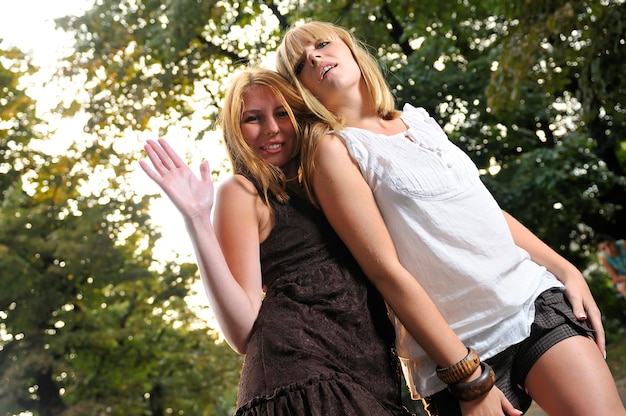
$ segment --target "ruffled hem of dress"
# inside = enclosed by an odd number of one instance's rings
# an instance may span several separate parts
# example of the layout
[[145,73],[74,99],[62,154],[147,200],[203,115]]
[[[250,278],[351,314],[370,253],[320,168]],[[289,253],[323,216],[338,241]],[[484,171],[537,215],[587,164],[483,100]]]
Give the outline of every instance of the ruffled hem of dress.
[[375,398],[365,389],[357,384],[344,374],[338,373],[327,375],[323,375],[278,388],[270,395],[256,397],[240,406],[234,416],[286,416],[290,415],[307,416],[330,416],[334,415],[349,416],[411,416],[410,412],[400,405],[389,404],[386,406]]

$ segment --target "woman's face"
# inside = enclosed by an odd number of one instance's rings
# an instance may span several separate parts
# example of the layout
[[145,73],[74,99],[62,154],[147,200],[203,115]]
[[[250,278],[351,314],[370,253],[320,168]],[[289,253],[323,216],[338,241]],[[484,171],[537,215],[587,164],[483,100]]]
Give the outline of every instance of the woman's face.
[[354,87],[358,88],[361,77],[361,71],[348,46],[338,38],[303,44],[304,52],[301,60],[297,65],[295,71],[299,81],[328,108],[332,110],[335,103],[339,103],[348,89]]
[[244,94],[243,109],[240,120],[240,127],[245,141],[262,159],[271,164],[284,169],[288,163],[293,161],[295,141],[295,131],[293,125],[285,108],[268,86],[253,86]]

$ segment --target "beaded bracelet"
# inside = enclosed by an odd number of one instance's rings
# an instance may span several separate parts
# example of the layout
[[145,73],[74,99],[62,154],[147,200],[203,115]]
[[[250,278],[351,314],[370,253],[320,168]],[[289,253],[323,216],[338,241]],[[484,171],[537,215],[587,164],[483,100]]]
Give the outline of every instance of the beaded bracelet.
[[491,367],[486,363],[482,362],[480,365],[482,371],[481,375],[477,378],[468,382],[462,382],[451,384],[447,387],[451,394],[460,400],[465,401],[471,401],[480,398],[489,392],[494,385],[496,380],[495,374]]
[[477,352],[472,348],[468,348],[468,354],[460,361],[450,366],[443,368],[436,366],[436,374],[440,380],[447,384],[457,383],[471,376],[476,370],[480,364],[480,360]]

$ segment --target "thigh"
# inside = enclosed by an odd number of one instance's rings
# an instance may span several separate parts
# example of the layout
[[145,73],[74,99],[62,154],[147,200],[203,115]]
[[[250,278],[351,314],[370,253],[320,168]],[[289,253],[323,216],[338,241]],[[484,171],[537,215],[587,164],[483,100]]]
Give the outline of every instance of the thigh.
[[608,366],[593,340],[580,334],[563,340],[548,349],[536,362],[530,370],[525,380],[526,388],[537,404],[549,414],[557,416],[618,415],[626,414]]
[[[515,345],[510,347],[493,357],[485,360],[492,368],[496,375],[496,385],[502,392],[515,408],[525,412],[530,407],[532,400],[528,394],[522,389],[511,375],[514,361],[518,353],[519,345]],[[429,416],[461,416],[462,414],[458,400],[450,393],[448,389],[445,389],[423,400],[426,405],[425,407],[428,412]]]

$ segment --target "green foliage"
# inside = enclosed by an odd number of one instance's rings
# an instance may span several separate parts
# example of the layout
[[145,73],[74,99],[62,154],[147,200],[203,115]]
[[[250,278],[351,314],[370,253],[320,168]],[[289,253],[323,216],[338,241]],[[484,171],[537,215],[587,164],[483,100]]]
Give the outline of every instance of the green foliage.
[[28,123],[37,121],[33,118],[21,123],[26,127],[20,144],[18,134],[8,135],[2,167],[11,181],[0,196],[0,265],[3,287],[0,296],[0,408],[5,416],[28,411],[37,416],[105,415],[228,414],[232,412],[241,360],[188,306],[185,298],[197,276],[196,265],[154,262],[151,252],[154,242],[159,236],[148,223],[148,198],[134,194],[125,182],[127,166],[118,164],[117,160],[129,160],[128,156],[115,154],[107,142],[73,145],[64,154],[53,156],[34,152],[28,149]]
[[[35,136],[32,126],[40,122],[35,115],[35,104],[18,85],[21,78],[30,74],[36,70],[29,61],[20,51],[13,49],[11,50],[0,50],[0,192],[4,191],[14,182],[18,175],[16,173],[19,168],[28,169],[33,156],[25,147],[29,140]],[[21,161],[16,164],[17,159]]]
[[[528,138],[535,136],[531,148],[519,146],[520,156],[513,161],[521,165],[526,158],[526,171],[531,172],[533,156],[525,157],[521,154],[544,148],[558,155],[551,167],[543,163],[540,155],[534,172],[545,171],[543,178],[552,177],[553,186],[540,193],[534,192],[544,206],[550,220],[554,211],[548,207],[556,202],[564,208],[558,215],[564,219],[559,238],[555,238],[548,220],[533,220],[537,231],[556,247],[571,255],[568,238],[574,242],[574,250],[587,247],[593,232],[623,229],[626,218],[623,195],[626,189],[624,160],[621,149],[625,141],[624,78],[626,51],[623,1],[592,2],[585,1],[555,2],[534,1],[524,3],[510,3],[506,14],[516,21],[500,50],[499,68],[494,73],[486,92],[493,113],[519,132],[527,132]],[[511,207],[517,215],[528,217],[527,204],[523,207]],[[530,106],[527,97],[537,97],[536,103]],[[515,184],[519,178],[509,175],[510,184]],[[526,194],[527,201],[535,196]]]
[[[9,336],[2,342],[0,406],[8,412],[29,410],[39,415],[88,414],[81,410],[88,406],[90,414],[165,414],[167,408],[199,415],[221,403],[201,393],[207,389],[232,393],[238,374],[239,364],[230,348],[217,342],[217,338],[188,308],[184,299],[195,276],[195,266],[169,264],[159,273],[154,272],[149,249],[141,249],[146,240],[157,236],[146,227],[146,200],[81,194],[76,185],[87,173],[72,173],[72,169],[79,161],[70,157],[58,157],[41,165],[28,193],[17,185],[5,194],[0,219],[0,266],[4,271],[0,305],[2,328]],[[121,230],[129,225],[135,229],[124,241],[120,240]],[[111,181],[111,190],[122,186]]]
[[[439,120],[455,143],[465,149],[485,174],[484,179],[502,206],[518,218],[552,246],[579,265],[583,265],[595,232],[625,228],[626,212],[623,195],[626,190],[624,155],[624,79],[626,56],[624,21],[624,5],[622,1],[594,2],[503,2],[495,1],[446,3],[445,13],[438,2],[422,2],[418,12],[412,2],[382,2],[370,1],[366,19],[355,17],[349,11],[331,18],[336,9],[328,11],[325,18],[350,28],[370,45],[388,72],[388,80],[400,103],[410,102],[424,107]],[[351,8],[351,2],[332,2],[337,7]]]
[[211,0],[148,1],[99,1],[83,16],[60,19],[57,23],[76,34],[76,52],[65,74],[86,74],[90,82],[85,85],[92,98],[85,106],[92,117],[87,127],[98,132],[112,125],[122,130],[128,126],[140,130],[145,129],[151,117],[161,116],[176,119],[190,115],[195,109],[190,106],[190,97],[196,96],[209,116],[214,114],[224,92],[223,78],[229,75],[233,67],[258,60],[277,44],[271,28],[266,28],[260,4],[254,0],[234,3]]
[[626,299],[618,295],[610,278],[607,274],[600,270],[595,270],[588,281],[597,303],[601,305],[603,324],[605,330],[606,338],[608,344],[617,342],[624,339],[626,324]]
[[622,196],[626,188],[624,166],[625,155],[624,84],[625,65],[624,1],[514,2],[493,0],[478,2],[421,2],[418,8],[413,1],[337,1],[223,2],[205,1],[165,2],[155,1],[117,2],[103,0],[84,16],[61,19],[58,24],[76,34],[77,52],[71,61],[73,70],[88,76],[92,99],[86,108],[92,114],[91,127],[144,128],[150,118],[168,114],[174,122],[196,110],[211,120],[216,112],[229,74],[248,59],[257,62],[274,49],[284,28],[303,20],[316,19],[335,22],[353,30],[381,60],[399,103],[410,102],[426,107],[449,130],[451,139],[467,151],[482,170],[498,168],[500,173],[484,178],[501,204],[557,249],[577,262],[581,261],[595,231],[625,227],[626,217]]
[[[60,26],[76,35],[76,53],[68,59],[64,75],[84,77],[89,100],[70,106],[70,112],[83,108],[91,115],[87,130],[109,140],[127,129],[145,130],[152,119],[163,117],[176,125],[199,112],[210,126],[218,109],[230,74],[247,61],[260,62],[276,47],[285,28],[308,18],[335,22],[354,31],[379,58],[399,103],[410,102],[428,109],[484,172],[483,179],[502,206],[581,268],[588,262],[594,233],[626,229],[626,125],[625,114],[626,40],[624,0],[522,1],[484,0],[479,2],[401,1],[214,1],[100,0],[84,15],[59,19]],[[226,347],[190,325],[192,319],[181,301],[195,272],[186,266],[167,265],[157,274],[149,257],[150,243],[156,236],[145,221],[145,205],[113,180],[108,188],[87,196],[78,191],[101,166],[117,158],[116,175],[120,178],[131,158],[114,154],[105,146],[93,145],[52,161],[25,148],[35,122],[32,102],[17,88],[19,55],[9,52],[0,58],[1,115],[0,128],[0,181],[3,203],[0,213],[0,262],[7,275],[6,289],[0,299],[1,323],[11,338],[3,343],[1,378],[12,381],[0,388],[0,406],[12,412],[33,407],[45,397],[49,409],[73,409],[74,414],[96,413],[99,405],[130,414],[158,414],[163,405],[193,414],[228,414],[234,400],[238,360],[232,360]],[[590,279],[611,337],[621,334],[622,308],[604,279]],[[23,189],[20,180],[30,174],[32,189]],[[224,378],[206,376],[214,371]]]

